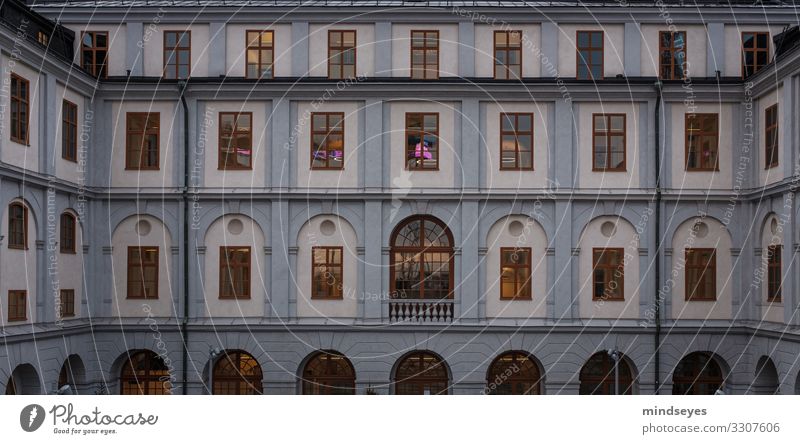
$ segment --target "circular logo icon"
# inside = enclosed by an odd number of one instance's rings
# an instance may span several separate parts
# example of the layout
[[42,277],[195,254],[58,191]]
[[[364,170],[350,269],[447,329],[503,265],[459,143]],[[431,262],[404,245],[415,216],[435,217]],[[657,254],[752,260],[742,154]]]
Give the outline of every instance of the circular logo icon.
[[27,432],[33,432],[40,428],[45,419],[45,411],[43,407],[37,404],[32,404],[23,408],[20,414],[20,425],[23,430]]

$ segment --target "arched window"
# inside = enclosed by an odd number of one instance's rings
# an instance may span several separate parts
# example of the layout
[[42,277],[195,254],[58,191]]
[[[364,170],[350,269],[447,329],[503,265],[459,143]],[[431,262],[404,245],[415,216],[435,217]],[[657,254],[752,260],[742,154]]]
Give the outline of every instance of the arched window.
[[355,394],[355,372],[349,360],[344,356],[337,352],[328,352],[324,351],[318,353],[306,364],[302,374],[302,393],[306,395],[310,394],[335,395]]
[[27,208],[20,203],[11,203],[9,207],[8,234],[8,247],[16,249],[27,249],[27,225],[28,215]]
[[508,352],[497,357],[491,365],[487,377],[487,384],[486,393],[498,395],[536,395],[540,394],[540,381],[541,377],[539,369],[535,362],[525,353],[517,352]]
[[212,393],[216,395],[251,395],[262,394],[263,390],[262,383],[263,378],[261,368],[257,361],[250,354],[240,351],[226,352],[224,356],[219,357],[216,362],[213,369],[213,384]]
[[425,394],[444,395],[448,394],[449,379],[446,364],[437,356],[428,352],[414,352],[404,358],[398,363],[394,380],[395,394],[402,395],[421,395]]
[[673,374],[673,394],[680,395],[712,395],[722,386],[723,380],[722,370],[717,362],[710,354],[702,352],[695,352],[686,356],[678,363]]
[[127,361],[123,365],[120,376],[120,384],[121,388],[120,393],[124,395],[165,395],[171,393],[171,380],[169,370],[162,358],[151,351],[147,350],[129,354]]
[[61,215],[60,222],[60,252],[65,253],[74,254],[76,251],[76,218],[71,214],[66,212]]
[[16,395],[17,391],[16,390],[16,386],[14,381],[13,376],[9,377],[6,387],[5,394],[6,395]]
[[618,377],[619,381],[619,394],[628,395],[632,394],[633,379],[631,369],[623,356],[618,360],[618,376],[615,372],[614,362],[605,350],[594,354],[586,363],[581,370],[580,375],[580,383],[579,394],[584,395],[613,395],[617,393],[615,386],[615,378]]
[[429,216],[414,216],[403,221],[395,230],[391,238],[391,283],[392,297],[402,299],[435,299],[452,298],[454,253],[452,235],[446,226],[436,219]]

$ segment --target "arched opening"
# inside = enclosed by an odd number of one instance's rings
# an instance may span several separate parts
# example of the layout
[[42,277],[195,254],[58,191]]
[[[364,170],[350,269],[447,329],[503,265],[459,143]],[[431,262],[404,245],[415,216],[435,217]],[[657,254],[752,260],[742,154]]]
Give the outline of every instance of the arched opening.
[[315,354],[305,365],[302,372],[302,395],[342,395],[355,394],[355,371],[349,360],[343,355],[334,351],[322,351]]
[[754,381],[751,388],[751,392],[755,394],[779,394],[779,379],[776,367],[771,359],[766,356],[762,356],[758,361],[755,373]]
[[70,355],[64,362],[60,370],[57,388],[59,390],[67,386],[69,386],[67,393],[78,394],[80,385],[84,383],[85,369],[83,362],[78,355]]
[[256,359],[246,352],[240,351],[226,351],[224,355],[218,358],[213,368],[213,382],[212,393],[216,395],[259,395],[263,393],[263,376],[261,368]]
[[6,394],[23,395],[39,395],[43,394],[41,381],[35,368],[29,364],[21,364],[14,369],[6,387]]
[[673,395],[711,395],[721,388],[724,380],[722,370],[719,364],[710,353],[703,352],[693,352],[682,359],[675,368],[673,375]]
[[26,206],[19,202],[14,202],[9,205],[8,222],[8,247],[14,249],[27,249],[28,233],[28,211]]
[[449,373],[444,361],[434,354],[429,352],[414,352],[400,359],[394,373],[394,393],[400,395],[447,395],[449,388]]
[[60,252],[65,253],[72,254],[76,253],[76,220],[75,216],[68,212],[63,212],[60,218]]
[[493,395],[536,395],[541,394],[541,373],[537,364],[531,359],[527,353],[512,351],[498,356],[491,365],[488,372],[486,393]]
[[413,216],[400,223],[391,237],[391,287],[393,298],[404,299],[452,299],[454,251],[452,235],[444,223],[430,216]]
[[172,384],[169,369],[162,358],[153,352],[148,350],[144,350],[128,354],[128,358],[123,365],[120,375],[120,393],[124,395],[166,395],[171,394]]
[[[590,357],[581,370],[580,375],[580,381],[579,394],[584,395],[629,395],[633,394],[633,373],[625,355],[620,355],[615,368],[615,363],[607,351],[602,351],[596,353]],[[616,381],[619,380],[619,389],[617,390]]]

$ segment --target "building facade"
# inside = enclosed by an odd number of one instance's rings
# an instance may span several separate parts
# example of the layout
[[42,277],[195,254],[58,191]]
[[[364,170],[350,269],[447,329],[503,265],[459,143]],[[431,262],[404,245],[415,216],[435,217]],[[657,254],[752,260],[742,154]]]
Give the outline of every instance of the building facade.
[[709,2],[618,5],[456,2],[319,2],[279,5],[272,2],[155,2],[37,2],[30,7],[6,0],[0,28],[3,114],[0,141],[0,286],[3,344],[0,350],[0,389],[8,393],[333,393],[566,394],[589,393],[800,393],[800,264],[800,209],[794,201],[800,173],[800,56],[795,9],[768,2],[757,6]]

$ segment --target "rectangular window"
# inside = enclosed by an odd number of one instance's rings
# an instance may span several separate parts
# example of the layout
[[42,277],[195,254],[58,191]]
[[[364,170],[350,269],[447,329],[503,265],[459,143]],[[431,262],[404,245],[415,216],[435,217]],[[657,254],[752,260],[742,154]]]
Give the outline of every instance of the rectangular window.
[[14,249],[27,249],[27,221],[28,217],[27,208],[21,204],[17,203],[13,203],[9,207],[8,234],[8,247]]
[[337,79],[354,78],[356,71],[356,31],[351,31],[329,30],[328,35],[328,77],[331,79]]
[[593,248],[593,300],[624,300],[624,248]]
[[29,92],[29,81],[17,75],[12,73],[10,77],[10,137],[12,141],[23,144],[28,144],[29,136]]
[[439,151],[438,148],[438,123],[439,113],[406,113],[406,155],[407,163],[406,165],[408,170],[438,170]]
[[494,74],[495,79],[521,79],[522,75],[522,31],[494,31],[494,55],[495,59]]
[[782,298],[782,245],[770,245],[767,251],[768,255],[767,260],[768,267],[767,282],[767,302],[781,302]]
[[661,79],[670,80],[679,80],[685,77],[684,67],[686,63],[686,32],[682,31],[671,32],[662,30],[659,34],[659,67],[660,65],[659,75]]
[[83,31],[81,39],[81,65],[83,69],[93,76],[103,78],[107,77],[107,61],[109,46],[109,39],[107,31]]
[[769,107],[765,110],[765,170],[779,165],[779,126],[778,105],[776,104]]
[[47,46],[49,41],[49,36],[45,33],[42,31],[37,31],[36,36],[37,42],[44,46]]
[[246,32],[247,43],[246,58],[246,77],[253,79],[263,78],[270,79],[274,76],[273,68],[274,56],[274,50],[273,31],[249,31]]
[[312,123],[311,134],[311,169],[342,169],[344,157],[344,113],[333,112],[335,113],[312,113],[311,119]]
[[236,113],[234,112],[221,112],[219,116],[220,121],[219,140],[219,150],[218,169],[223,170],[249,170],[252,166],[251,160],[252,156],[252,112],[246,112]]
[[532,299],[531,278],[531,248],[500,248],[501,261],[500,265],[501,273],[501,299]]
[[626,171],[626,114],[593,114],[593,171]]
[[24,290],[9,290],[8,295],[8,321],[23,321],[27,319],[27,304],[26,300],[27,292]]
[[77,131],[78,123],[77,119],[78,111],[77,105],[63,99],[62,104],[62,158],[73,162],[77,162],[77,142],[78,138]]
[[159,250],[157,246],[141,247],[134,247],[130,246],[128,250],[127,299],[158,299]]
[[62,213],[60,220],[60,253],[75,254],[76,250],[76,221],[74,216],[69,213]]
[[312,299],[342,299],[343,295],[343,247],[312,247]]
[[686,269],[685,267],[686,278],[685,299],[688,301],[712,301],[716,300],[716,251],[712,248],[691,248],[685,250]]
[[533,170],[533,113],[501,113],[500,145],[501,149],[500,153],[501,159],[500,170]]
[[164,68],[163,77],[166,79],[185,79],[189,77],[191,65],[191,31],[164,31]]
[[604,35],[603,31],[577,31],[577,79],[590,79],[599,80],[603,79],[604,63],[603,57],[604,51]]
[[742,32],[742,76],[745,78],[755,73],[760,69],[768,64],[769,52],[769,32]]
[[159,145],[160,131],[160,113],[152,113],[130,112],[126,114],[126,169],[135,170],[158,170],[160,153]]
[[74,301],[75,293],[73,289],[67,290],[63,290],[63,288],[60,292],[59,317],[63,318],[66,317],[72,317],[75,315],[74,308]]
[[719,167],[718,160],[718,143],[719,139],[718,126],[718,114],[686,114],[685,120],[686,136],[686,167],[687,171],[717,171]]
[[250,299],[251,247],[220,247],[220,248],[220,299]]
[[411,30],[411,78],[416,79],[438,79],[439,75],[439,31],[415,31]]

